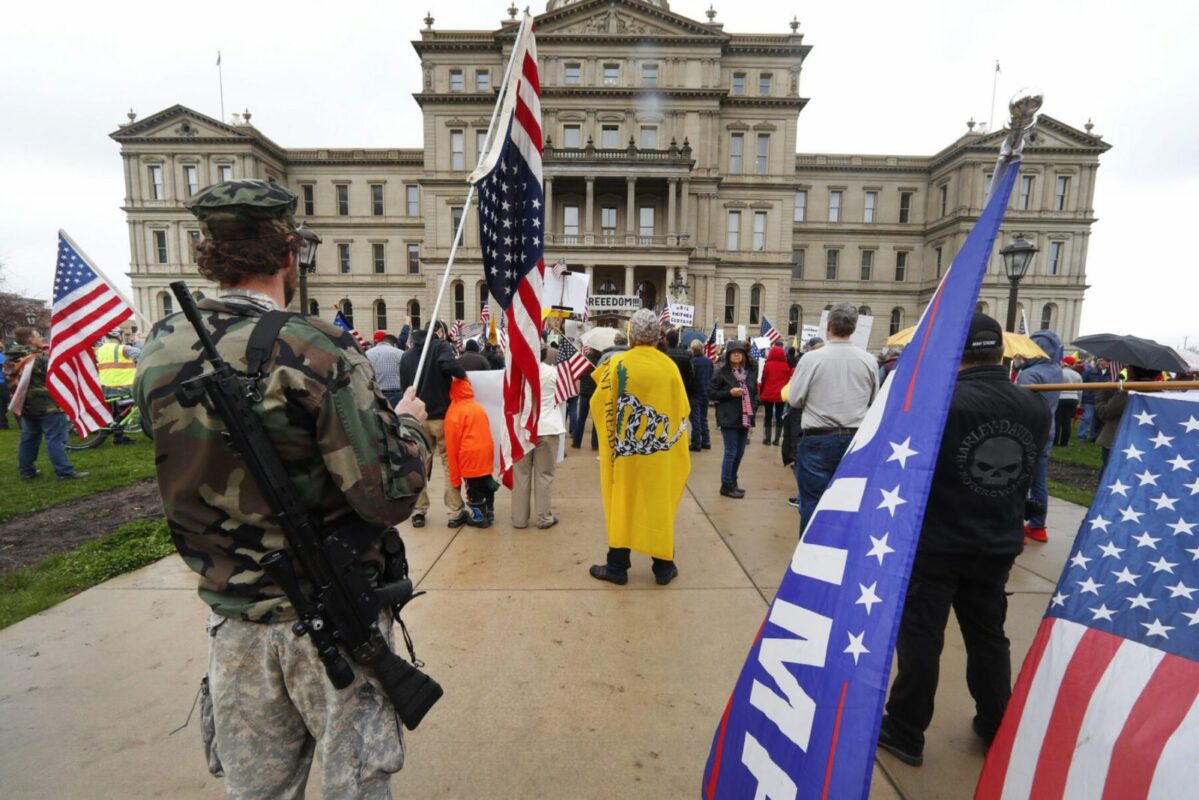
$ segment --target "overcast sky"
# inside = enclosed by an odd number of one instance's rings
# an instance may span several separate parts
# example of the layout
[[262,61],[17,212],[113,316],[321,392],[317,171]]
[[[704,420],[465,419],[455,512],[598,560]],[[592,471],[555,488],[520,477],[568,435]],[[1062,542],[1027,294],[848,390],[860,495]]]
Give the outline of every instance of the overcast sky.
[[[1199,169],[1195,143],[1199,120],[1199,3],[1189,0],[1138,5],[1050,0],[979,3],[944,0],[789,3],[768,1],[713,2],[727,32],[785,32],[794,13],[812,50],[805,64],[800,92],[812,100],[800,116],[798,151],[929,155],[964,132],[966,119],[989,119],[994,61],[1001,62],[996,120],[1001,121],[1008,96],[1031,83],[1045,91],[1045,112],[1079,128],[1090,118],[1113,149],[1103,157],[1094,204],[1097,212],[1087,267],[1089,283],[1081,333],[1129,332],[1176,344],[1199,342],[1193,208]],[[8,3],[0,39],[0,253],[11,289],[49,297],[57,227],[65,228],[109,274],[128,287],[129,248],[119,147],[109,137],[131,107],[142,117],[177,103],[219,117],[216,51],[223,52],[226,115],[249,108],[255,125],[282,146],[422,146],[420,110],[411,97],[421,81],[418,60],[409,43],[423,26],[424,6],[406,2],[269,3],[128,1],[120,3]],[[506,17],[507,0],[437,5],[435,28],[490,28]],[[670,10],[702,21],[709,0],[675,0]]]

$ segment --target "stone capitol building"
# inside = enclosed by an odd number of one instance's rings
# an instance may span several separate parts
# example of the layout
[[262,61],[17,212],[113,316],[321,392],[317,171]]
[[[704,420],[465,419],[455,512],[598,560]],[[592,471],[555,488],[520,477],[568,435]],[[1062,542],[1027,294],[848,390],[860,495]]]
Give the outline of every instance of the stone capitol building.
[[[696,328],[723,325],[730,336],[744,323],[754,336],[763,314],[789,339],[833,302],[848,300],[875,319],[870,345],[877,350],[889,333],[914,324],[982,209],[985,187],[1004,134],[973,127],[931,156],[796,154],[797,128],[805,105],[800,78],[810,49],[794,20],[788,33],[729,33],[714,17],[700,22],[672,13],[666,0],[552,0],[536,21],[542,91],[547,265],[564,257],[571,270],[588,274],[592,293],[639,294],[647,307],[669,299],[694,305]],[[124,167],[134,300],[145,318],[155,321],[174,310],[167,284],[183,276],[198,281],[191,246],[200,231],[182,203],[201,186],[232,178],[272,179],[299,195],[298,216],[322,237],[316,272],[309,277],[309,312],[329,319],[338,307],[367,338],[376,329],[398,330],[406,318],[426,326],[467,194],[465,178],[476,164],[518,25],[514,6],[496,28],[440,31],[430,16],[414,44],[424,75],[415,99],[422,112],[424,147],[287,149],[251,124],[250,112],[222,122],[179,105],[123,124],[110,136],[119,143]],[[996,250],[1021,231],[1040,249],[1019,291],[1029,329],[1054,328],[1067,342],[1078,333],[1099,156],[1110,147],[1099,136],[1042,115],[1024,162]],[[440,318],[476,322],[485,297],[478,226],[472,206]],[[1003,321],[1007,313],[1008,282],[996,253],[982,287],[980,308]]]

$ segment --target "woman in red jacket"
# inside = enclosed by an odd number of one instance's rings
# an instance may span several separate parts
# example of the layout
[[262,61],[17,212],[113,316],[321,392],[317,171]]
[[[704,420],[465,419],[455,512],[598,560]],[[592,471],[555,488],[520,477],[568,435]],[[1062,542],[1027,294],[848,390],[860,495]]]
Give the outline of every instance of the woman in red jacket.
[[[781,342],[776,342],[770,349],[763,369],[760,396],[765,412],[764,436],[763,444],[778,444],[783,432],[783,419],[786,406],[781,395],[783,387],[788,384],[793,370],[789,365]],[[770,433],[773,426],[775,431],[773,441]]]

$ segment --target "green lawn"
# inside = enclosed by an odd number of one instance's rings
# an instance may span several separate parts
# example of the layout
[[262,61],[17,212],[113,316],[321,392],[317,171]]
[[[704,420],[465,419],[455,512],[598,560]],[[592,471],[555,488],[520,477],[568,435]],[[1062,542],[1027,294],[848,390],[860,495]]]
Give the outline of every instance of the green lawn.
[[1067,447],[1055,447],[1052,452],[1051,459],[1059,462],[1091,467],[1098,470],[1101,465],[1101,448],[1093,443],[1081,443],[1076,440],[1072,440]]
[[88,588],[174,553],[165,521],[127,523],[108,536],[88,542],[70,552],[52,556],[34,566],[14,572],[0,579],[0,629],[48,608]]
[[1094,498],[1093,492],[1053,480],[1048,480],[1048,486],[1049,494],[1056,498],[1081,505],[1089,508]]
[[66,501],[116,487],[131,484],[154,476],[153,449],[151,441],[140,433],[133,435],[134,445],[114,447],[110,440],[93,450],[68,452],[68,457],[78,470],[90,472],[89,478],[74,480],[57,480],[46,454],[44,441],[40,448],[37,466],[42,473],[40,477],[27,481],[18,480],[17,449],[20,434],[15,420],[9,415],[10,430],[0,430],[0,475],[7,474],[10,479],[5,481],[6,491],[0,494],[0,520],[56,505]]

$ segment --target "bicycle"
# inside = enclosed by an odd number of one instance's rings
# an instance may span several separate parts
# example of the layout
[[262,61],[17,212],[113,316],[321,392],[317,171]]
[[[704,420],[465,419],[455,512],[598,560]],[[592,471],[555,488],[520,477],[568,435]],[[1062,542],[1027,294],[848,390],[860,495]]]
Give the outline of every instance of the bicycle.
[[126,394],[107,398],[113,415],[113,422],[94,431],[81,439],[77,438],[77,434],[73,430],[65,447],[69,451],[77,451],[97,448],[112,435],[119,433],[126,434],[139,431],[149,438],[152,438],[148,426],[141,416],[140,411],[131,395]]

